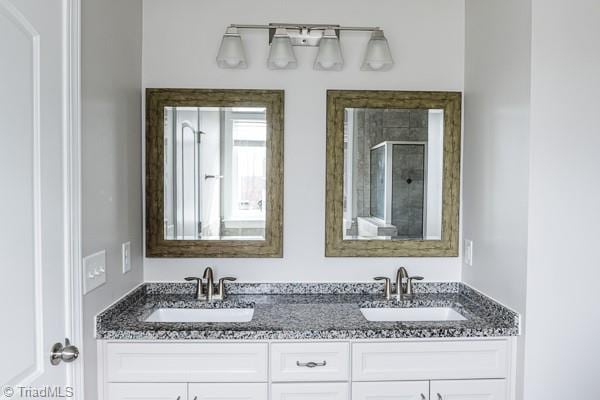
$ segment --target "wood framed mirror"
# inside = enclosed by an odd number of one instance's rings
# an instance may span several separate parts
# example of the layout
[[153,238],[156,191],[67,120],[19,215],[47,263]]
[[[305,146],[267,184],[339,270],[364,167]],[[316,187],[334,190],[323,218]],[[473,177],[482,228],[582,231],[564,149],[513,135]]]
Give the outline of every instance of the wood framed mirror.
[[156,89],[146,89],[146,256],[151,257],[283,257],[283,160],[284,92],[279,90]]
[[327,162],[326,195],[326,257],[458,257],[460,180],[461,123],[462,94],[455,92],[355,91],[331,90],[327,92]]

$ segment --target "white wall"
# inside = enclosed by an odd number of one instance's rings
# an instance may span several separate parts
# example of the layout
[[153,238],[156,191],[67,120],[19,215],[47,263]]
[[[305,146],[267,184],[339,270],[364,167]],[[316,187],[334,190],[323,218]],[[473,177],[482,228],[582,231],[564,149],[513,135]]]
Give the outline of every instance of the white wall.
[[600,316],[598,309],[600,304],[598,246],[600,242],[600,126],[598,122],[600,105],[600,2],[596,0],[533,0],[531,140],[529,238],[527,293],[527,318],[525,399],[600,399],[598,375]]
[[[387,0],[374,3],[362,0],[305,1],[301,2],[269,0],[246,1],[240,0],[212,2],[193,0],[144,0],[143,87],[260,88],[284,89],[286,93],[285,138],[284,259],[144,259],[144,272],[146,280],[181,280],[184,276],[199,274],[206,265],[215,265],[219,275],[232,275],[246,281],[283,281],[370,280],[374,275],[391,274],[399,265],[406,265],[410,272],[425,276],[428,280],[460,280],[460,265],[459,258],[381,259],[324,258],[325,145],[326,89],[462,90],[464,74],[464,0]],[[215,58],[222,35],[227,25],[233,23],[265,24],[269,22],[336,23],[347,25],[380,26],[384,28],[397,64],[392,71],[386,73],[360,72],[359,67],[369,35],[364,33],[342,33],[342,43],[346,65],[343,72],[324,72],[311,69],[317,48],[295,48],[299,66],[295,71],[271,71],[266,68],[268,45],[267,31],[244,31],[243,35],[249,62],[248,70],[223,70],[217,68]]]
[[[473,266],[463,265],[463,280],[471,285],[521,313],[525,313],[527,268],[527,247],[529,132],[531,0],[466,0],[465,87],[464,156],[463,189],[463,238],[474,241]],[[520,397],[522,391],[523,339],[519,340],[518,392]]]
[[[82,180],[83,254],[87,255],[106,248],[107,255],[107,284],[84,296],[84,342],[82,352],[85,364],[86,399],[96,399],[96,342],[93,337],[95,315],[142,280],[142,250],[141,147],[141,104],[140,99],[141,63],[142,5],[141,0],[82,0]],[[131,241],[132,271],[125,276],[121,271],[121,242]]]

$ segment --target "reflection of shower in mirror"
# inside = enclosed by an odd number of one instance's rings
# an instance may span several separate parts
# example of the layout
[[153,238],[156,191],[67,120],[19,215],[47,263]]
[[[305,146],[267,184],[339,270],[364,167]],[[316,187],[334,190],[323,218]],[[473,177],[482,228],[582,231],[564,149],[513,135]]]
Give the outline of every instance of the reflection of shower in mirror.
[[345,110],[344,234],[346,239],[419,240],[437,240],[441,239],[443,118],[443,110],[411,109],[354,109]]
[[265,233],[266,175],[266,116],[264,108],[256,107],[165,107],[164,121],[164,232],[166,240],[263,240]]

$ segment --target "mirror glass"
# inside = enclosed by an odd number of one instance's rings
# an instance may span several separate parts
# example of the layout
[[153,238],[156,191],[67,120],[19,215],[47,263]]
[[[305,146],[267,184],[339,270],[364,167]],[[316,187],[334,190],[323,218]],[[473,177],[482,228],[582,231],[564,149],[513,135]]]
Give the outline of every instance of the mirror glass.
[[264,240],[267,201],[266,186],[267,128],[266,107],[183,107],[164,107],[164,239],[169,240]]
[[442,235],[442,203],[444,111],[439,109],[359,108],[344,108],[344,173],[343,196],[343,240],[440,240]]

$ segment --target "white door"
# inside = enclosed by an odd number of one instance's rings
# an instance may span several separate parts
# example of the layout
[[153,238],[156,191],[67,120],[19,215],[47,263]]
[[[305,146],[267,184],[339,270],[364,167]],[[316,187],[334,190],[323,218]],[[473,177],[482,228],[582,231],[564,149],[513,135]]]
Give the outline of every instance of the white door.
[[431,381],[431,400],[463,400],[467,399],[472,400],[508,400],[507,393],[506,380],[497,379],[495,380],[466,380],[444,381]]
[[413,382],[408,381],[404,382],[357,382],[352,384],[352,400],[429,400],[429,381],[417,381]]
[[24,398],[47,385],[54,394],[69,395],[68,378],[73,370],[63,362],[54,367],[50,361],[50,350],[56,342],[64,343],[70,319],[67,311],[69,278],[67,265],[70,261],[68,198],[63,146],[69,124],[63,121],[71,117],[67,109],[68,89],[65,66],[68,41],[63,40],[70,30],[65,29],[70,11],[68,0],[0,0],[0,182],[2,186],[0,200],[0,314],[1,318],[0,343],[4,343],[0,365],[0,386],[7,397]]

